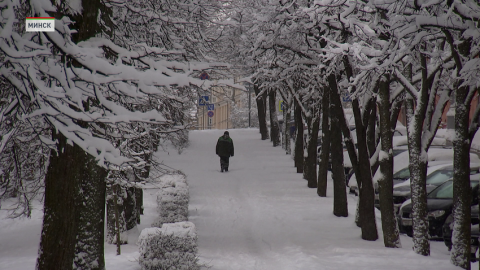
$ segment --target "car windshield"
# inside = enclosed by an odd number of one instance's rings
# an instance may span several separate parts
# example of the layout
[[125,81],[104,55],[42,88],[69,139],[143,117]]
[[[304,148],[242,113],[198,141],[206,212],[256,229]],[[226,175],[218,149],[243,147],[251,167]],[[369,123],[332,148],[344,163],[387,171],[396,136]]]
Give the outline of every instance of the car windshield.
[[426,181],[427,185],[435,185],[437,186],[443,183],[449,179],[453,177],[453,170],[438,170],[428,175]]
[[408,150],[406,149],[393,149],[393,156],[396,156]]
[[[448,181],[446,182],[435,189],[427,196],[430,199],[453,199],[453,181]],[[470,183],[471,187],[475,187],[480,182],[476,181],[470,181]]]
[[406,168],[405,168],[395,173],[393,176],[394,179],[401,179],[405,180],[410,178],[410,172],[408,167]]

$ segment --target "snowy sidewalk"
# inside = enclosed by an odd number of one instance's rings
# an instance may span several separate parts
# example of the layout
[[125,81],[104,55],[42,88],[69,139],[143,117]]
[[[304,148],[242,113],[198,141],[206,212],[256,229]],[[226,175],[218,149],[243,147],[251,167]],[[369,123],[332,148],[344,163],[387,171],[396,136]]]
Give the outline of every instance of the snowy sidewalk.
[[[307,270],[312,269],[387,269],[391,270],[400,269],[456,269],[449,261],[449,253],[443,242],[432,242],[432,256],[424,257],[414,254],[411,248],[411,238],[402,235],[402,249],[388,249],[384,247],[382,238],[374,242],[368,242],[361,239],[361,230],[354,225],[354,213],[356,198],[349,194],[349,218],[340,218],[333,216],[332,185],[329,181],[328,198],[321,198],[316,195],[316,190],[307,188],[306,183],[301,174],[297,174],[290,156],[287,156],[281,147],[273,148],[270,141],[261,141],[258,130],[253,129],[229,130],[235,146],[235,156],[231,158],[229,172],[225,173],[220,172],[219,158],[215,155],[215,143],[224,130],[194,131],[190,133],[191,145],[181,155],[173,154],[160,156],[159,160],[164,160],[171,166],[179,169],[187,174],[190,191],[189,219],[196,224],[199,236],[199,252],[202,262],[212,266],[212,270],[295,269]],[[381,238],[380,222],[378,219],[379,233]]]

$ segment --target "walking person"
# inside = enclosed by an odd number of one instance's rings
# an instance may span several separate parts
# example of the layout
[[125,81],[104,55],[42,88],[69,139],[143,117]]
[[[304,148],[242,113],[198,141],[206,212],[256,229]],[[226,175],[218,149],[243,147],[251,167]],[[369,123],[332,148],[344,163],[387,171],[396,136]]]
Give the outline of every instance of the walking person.
[[225,131],[223,136],[219,137],[219,138],[216,145],[216,153],[220,158],[221,172],[226,172],[228,171],[229,163],[229,158],[234,156],[234,147],[233,142],[229,135],[229,131]]

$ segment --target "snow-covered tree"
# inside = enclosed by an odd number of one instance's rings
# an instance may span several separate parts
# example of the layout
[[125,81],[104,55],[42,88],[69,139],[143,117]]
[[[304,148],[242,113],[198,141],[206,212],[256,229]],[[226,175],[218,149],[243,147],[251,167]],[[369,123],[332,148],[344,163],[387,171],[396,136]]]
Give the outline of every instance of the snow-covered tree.
[[347,123],[343,119],[345,118],[340,98],[340,91],[347,92],[348,83],[352,81],[358,72],[355,64],[361,60],[355,60],[358,50],[351,50],[349,45],[363,38],[371,38],[375,34],[368,25],[372,20],[372,14],[365,9],[365,3],[354,1],[323,1],[315,3],[307,13],[314,18],[320,29],[316,35],[321,36],[320,40],[328,43],[317,50],[323,58],[323,62],[328,66],[326,74],[328,85],[331,89],[330,102],[335,105],[333,112],[339,118],[343,136],[356,177],[360,193],[360,220],[359,224],[362,229],[362,238],[366,240],[376,240],[378,236],[375,221],[371,164],[370,159],[375,159],[375,151],[372,146],[376,136],[367,136],[372,133],[372,127],[376,127],[369,122],[375,117],[373,89],[365,94],[356,96],[356,86],[351,87],[350,91],[353,98],[352,104],[355,120],[358,148],[358,153],[353,143]]
[[[470,149],[472,140],[478,129],[478,122],[480,111],[480,106],[475,109],[472,119],[469,119],[470,105],[475,94],[479,92],[478,77],[480,73],[478,57],[480,53],[480,32],[478,25],[480,18],[480,2],[465,1],[438,3],[432,7],[438,10],[434,15],[447,19],[451,22],[448,26],[442,25],[425,23],[425,27],[431,27],[442,31],[449,50],[455,64],[455,69],[450,69],[447,76],[453,78],[451,85],[455,98],[455,137],[453,141],[454,147],[454,201],[453,210],[454,222],[452,238],[451,263],[464,269],[470,269],[470,245],[471,215],[470,206],[473,200],[472,196],[469,172],[470,172]],[[431,19],[426,16],[425,20]]]
[[[43,192],[44,183],[44,179],[49,158],[49,148],[43,141],[49,141],[49,129],[41,117],[34,117],[26,120],[22,117],[35,109],[35,105],[25,100],[18,101],[9,87],[11,87],[5,80],[1,80],[0,104],[0,199],[15,198],[15,204],[10,206],[11,212],[11,217],[25,216],[30,217],[32,201],[39,198]],[[18,106],[22,106],[20,110],[14,109]]]

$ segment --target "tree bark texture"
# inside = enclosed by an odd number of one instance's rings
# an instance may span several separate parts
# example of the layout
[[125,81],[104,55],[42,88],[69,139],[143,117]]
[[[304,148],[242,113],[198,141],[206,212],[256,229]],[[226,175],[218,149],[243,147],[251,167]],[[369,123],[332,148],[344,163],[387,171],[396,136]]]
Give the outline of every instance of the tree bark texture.
[[[372,103],[370,107],[368,121],[366,132],[367,144],[369,155],[371,157],[373,156],[376,150],[378,143],[379,139],[377,131],[379,130],[376,125],[377,123],[377,109],[376,102],[373,98],[370,102]],[[372,169],[372,175],[374,175],[374,171]]]
[[259,127],[261,135],[261,140],[265,140],[269,139],[269,137],[266,118],[266,93],[263,93],[263,94],[259,96],[260,92],[260,90],[257,84],[254,84],[254,89],[255,93],[257,96],[256,100],[257,106],[259,123]]
[[321,147],[320,159],[318,173],[317,191],[317,195],[321,197],[327,197],[327,179],[329,162],[330,148],[331,129],[330,128],[330,87],[325,87],[323,92],[322,103],[322,128]]
[[[425,149],[422,143],[423,126],[428,104],[428,92],[430,85],[428,78],[426,57],[420,53],[422,76],[422,84],[420,92],[420,97],[414,105],[413,97],[409,96],[406,101],[407,111],[407,126],[409,151],[411,191],[413,228],[413,249],[418,254],[426,256],[430,256],[430,246],[428,236],[428,231],[429,225],[427,216],[428,212],[427,206],[426,175],[428,163],[425,159],[427,148]],[[411,65],[409,65],[408,70],[410,81],[411,79]]]
[[135,187],[127,187],[126,190],[126,194],[127,196],[124,202],[125,216],[126,226],[126,230],[129,230],[134,228],[137,224],[137,213],[136,200]]
[[[356,149],[351,135],[350,130],[345,119],[345,115],[343,110],[337,85],[335,76],[334,74],[330,74],[327,79],[329,84],[330,92],[330,101],[331,105],[330,116],[331,119],[335,113],[339,116],[339,128],[341,128],[344,139],[345,144],[351,161],[354,172],[356,176],[357,185],[359,188],[362,186],[363,178],[363,173],[359,166]],[[361,201],[361,197],[358,198],[355,217],[355,222],[358,227],[362,227],[361,220],[361,211],[360,211],[362,203]],[[362,238],[363,236],[363,228],[362,230]]]
[[[367,143],[367,137],[366,126],[363,122],[358,99],[353,99],[352,104],[356,128],[358,151],[358,171],[361,171],[361,185],[359,186],[360,212],[360,220],[362,231],[362,239],[372,241],[378,240],[378,235],[375,218],[374,205],[374,191],[373,187],[369,153]],[[345,70],[349,79],[354,75],[349,61],[348,56],[344,56],[343,59]],[[338,91],[332,91],[332,95],[339,95]],[[339,89],[336,85],[334,89]]]
[[456,101],[455,110],[455,132],[456,136],[453,142],[454,150],[454,171],[453,194],[454,201],[453,205],[454,225],[452,233],[452,241],[451,260],[453,264],[464,269],[470,269],[470,259],[471,211],[471,207],[472,197],[470,183],[470,153],[469,126],[469,120],[470,102],[467,98],[469,87],[461,87],[457,89],[455,96]]
[[280,145],[280,132],[279,123],[277,115],[276,100],[276,93],[275,91],[271,91],[268,95],[269,101],[270,122],[271,137],[274,148],[275,147]]
[[[454,152],[453,203],[453,211],[454,223],[452,233],[451,263],[464,269],[471,269],[470,241],[471,237],[471,215],[472,193],[470,186],[470,154],[471,140],[477,128],[470,130],[469,115],[472,100],[474,95],[469,86],[460,86],[464,80],[458,80],[455,84],[455,138],[453,142]],[[448,42],[456,65],[457,77],[462,78],[460,71],[463,67],[461,54],[468,59],[471,50],[470,41],[462,40],[461,44],[455,44],[453,37],[447,29],[443,31]],[[475,114],[472,121],[472,126],[476,126],[478,120]]]
[[126,222],[124,206],[123,207],[124,197],[126,196],[124,188],[117,184],[110,183],[107,187],[107,243],[112,244],[118,244],[117,234],[120,235],[120,244],[126,244],[127,240],[124,234],[127,231],[126,226]]
[[381,148],[381,152],[379,158],[381,177],[378,181],[382,227],[385,247],[400,248],[401,246],[400,238],[394,210],[393,193],[393,147],[392,142],[393,130],[390,120],[390,98],[389,77],[383,77],[379,84],[379,92],[380,100],[379,104],[380,124]]
[[[331,133],[331,147],[332,169],[332,174],[334,189],[334,196],[333,215],[340,217],[347,217],[348,215],[347,194],[346,196],[345,176],[344,167],[343,152],[341,130],[337,128],[332,128]],[[331,116],[331,125],[338,128],[340,119],[338,114],[336,114]],[[334,104],[331,106],[339,106]]]
[[81,269],[100,270],[105,269],[104,250],[104,238],[106,191],[106,182],[107,170],[97,165],[95,158],[85,153],[85,160],[84,167],[82,171],[81,188],[80,198],[77,201],[79,212],[79,218],[77,236],[77,242],[75,248],[74,269]]
[[361,120],[361,113],[357,99],[352,102],[356,125],[356,129],[358,148],[358,156],[359,154],[358,162],[359,170],[362,171],[362,182],[359,188],[360,206],[360,219],[362,230],[362,239],[374,241],[378,239],[378,235],[375,221],[374,202],[374,192],[372,180],[370,161],[370,156],[368,152],[366,133],[366,129]]
[[85,165],[81,162],[85,156],[85,151],[75,144],[71,145],[67,142],[66,137],[52,129],[52,139],[57,141],[56,151],[51,150],[50,161],[45,179],[45,188],[44,217],[38,257],[36,264],[36,270],[67,270],[72,269],[73,265],[75,246],[77,233],[78,215],[77,201],[81,182],[81,172]]
[[291,106],[287,105],[287,109],[283,108],[287,111],[285,115],[286,115],[285,119],[285,143],[286,153],[287,155],[291,155],[291,143],[290,128],[290,124],[291,112],[290,107]]
[[304,145],[304,135],[303,124],[302,113],[300,105],[298,104],[296,100],[295,101],[295,109],[294,114],[296,130],[294,154],[295,167],[297,168],[297,173],[303,173],[303,167]]
[[135,197],[137,212],[137,224],[140,224],[140,215],[143,215],[143,189],[139,188],[135,188]]
[[422,123],[414,122],[413,130],[409,130],[410,122],[414,121],[414,109],[413,100],[407,98],[406,102],[407,110],[407,128],[410,136],[408,136],[409,150],[409,158],[410,162],[409,166],[411,183],[412,197],[413,238],[414,247],[414,251],[418,254],[426,256],[430,255],[430,247],[428,237],[428,227],[426,193],[426,175],[427,163],[421,159],[421,127],[419,127]]
[[[316,169],[317,165],[317,146],[318,136],[320,117],[314,112],[314,116],[307,120],[309,128],[308,129],[307,143],[306,156],[304,156],[304,169],[303,176],[308,182],[307,186],[310,188],[317,188],[317,173]],[[316,109],[311,110],[316,112]]]

